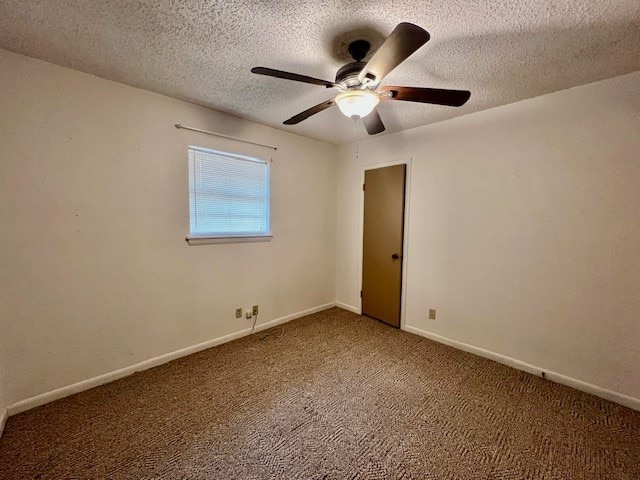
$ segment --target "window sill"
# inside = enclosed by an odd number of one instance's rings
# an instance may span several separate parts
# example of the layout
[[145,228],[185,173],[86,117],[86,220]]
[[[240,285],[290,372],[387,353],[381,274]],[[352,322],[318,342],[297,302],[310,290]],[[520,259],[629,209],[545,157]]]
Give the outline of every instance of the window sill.
[[273,235],[257,235],[253,236],[187,236],[186,241],[191,245],[218,244],[239,243],[262,242],[268,242],[272,240]]

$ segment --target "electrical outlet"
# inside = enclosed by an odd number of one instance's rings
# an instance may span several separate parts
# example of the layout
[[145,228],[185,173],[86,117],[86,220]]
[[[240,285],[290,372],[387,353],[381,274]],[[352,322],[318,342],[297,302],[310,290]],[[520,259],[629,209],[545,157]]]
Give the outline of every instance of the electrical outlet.
[[436,318],[436,310],[434,309],[429,309],[428,319],[435,320]]
[[240,307],[235,309],[235,316],[237,319],[242,318],[242,308]]
[[255,316],[257,316],[259,311],[258,306],[259,305],[254,305],[252,308],[252,314]]
[[252,319],[252,312],[247,309],[246,314],[246,319]]

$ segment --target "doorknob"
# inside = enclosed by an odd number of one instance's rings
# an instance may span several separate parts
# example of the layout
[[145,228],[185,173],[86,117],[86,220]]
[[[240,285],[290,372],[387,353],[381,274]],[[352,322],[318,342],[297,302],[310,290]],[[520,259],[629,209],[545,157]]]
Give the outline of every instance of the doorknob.
[[399,254],[395,253],[391,255],[391,257],[394,261],[395,260],[399,259]]

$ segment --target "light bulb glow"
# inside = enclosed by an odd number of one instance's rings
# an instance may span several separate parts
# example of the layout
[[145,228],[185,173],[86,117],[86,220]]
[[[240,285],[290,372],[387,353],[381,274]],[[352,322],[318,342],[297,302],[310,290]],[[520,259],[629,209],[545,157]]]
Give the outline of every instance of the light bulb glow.
[[356,117],[361,118],[370,114],[379,102],[379,96],[371,91],[359,90],[351,90],[338,94],[335,99],[335,100],[341,112],[346,116],[351,118]]

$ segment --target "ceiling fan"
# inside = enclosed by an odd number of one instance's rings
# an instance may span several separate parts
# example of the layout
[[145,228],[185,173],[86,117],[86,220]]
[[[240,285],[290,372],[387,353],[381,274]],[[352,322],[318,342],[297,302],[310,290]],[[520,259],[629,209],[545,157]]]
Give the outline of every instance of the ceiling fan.
[[363,62],[370,48],[370,44],[365,40],[357,40],[351,43],[348,49],[354,61],[343,66],[337,71],[335,83],[303,75],[262,67],[255,67],[250,70],[253,73],[338,89],[340,93],[333,98],[310,108],[284,121],[285,125],[294,125],[336,104],[345,116],[353,118],[361,118],[368,133],[372,135],[382,132],[385,128],[376,107],[380,100],[399,100],[460,107],[470,98],[470,92],[465,90],[454,90],[398,86],[380,86],[383,79],[394,69],[416,51],[430,39],[430,34],[419,26],[409,23],[399,23],[368,62]]

